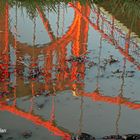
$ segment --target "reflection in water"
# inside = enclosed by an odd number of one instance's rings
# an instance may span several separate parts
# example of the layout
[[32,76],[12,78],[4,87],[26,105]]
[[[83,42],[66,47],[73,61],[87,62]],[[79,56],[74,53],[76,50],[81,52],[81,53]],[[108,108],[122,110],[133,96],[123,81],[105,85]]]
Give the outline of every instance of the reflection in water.
[[[56,100],[60,93],[65,94],[65,91],[72,93],[73,97],[80,100],[80,113],[78,133],[80,135],[85,129],[84,110],[89,109],[85,107],[85,99],[90,98],[93,102],[108,103],[111,107],[113,104],[118,105],[119,108],[116,120],[116,134],[122,133],[119,130],[119,125],[122,109],[122,105],[135,110],[140,109],[140,104],[135,102],[128,98],[125,85],[129,83],[127,79],[131,78],[135,80],[134,73],[135,73],[139,76],[140,65],[139,48],[139,38],[133,38],[133,33],[128,28],[127,30],[122,27],[112,15],[108,15],[102,8],[94,5],[91,9],[88,4],[82,6],[79,2],[69,3],[67,8],[74,12],[74,17],[70,26],[65,25],[66,19],[64,7],[62,9],[60,4],[56,5],[57,14],[56,27],[52,26],[47,17],[44,9],[36,2],[34,2],[37,12],[37,16],[32,17],[32,26],[33,34],[31,39],[32,41],[32,45],[28,42],[21,41],[20,31],[18,20],[19,16],[18,13],[19,9],[17,5],[12,7],[7,1],[3,6],[4,7],[1,15],[0,28],[0,54],[1,52],[0,61],[0,110],[10,112],[33,122],[34,124],[42,126],[52,132],[54,135],[63,137],[63,139],[71,139],[71,134],[76,133],[69,130],[67,126],[62,127],[58,126],[56,121],[58,112]],[[37,39],[37,29],[39,26],[39,19],[48,35],[50,42],[38,44]],[[47,114],[38,114],[36,107],[40,110],[46,107],[48,97],[52,103],[51,105],[50,118],[43,117]],[[121,81],[121,86],[119,91],[115,93],[112,85],[113,81],[112,77],[119,78]],[[98,46],[94,43],[90,37],[91,31],[96,40],[99,36]],[[26,101],[30,104],[27,112],[24,103]],[[88,74],[95,79],[92,81],[88,81]],[[60,32],[61,24],[60,17],[63,17],[61,34]],[[110,83],[109,87],[105,88],[106,81]],[[112,95],[104,95],[109,91]],[[55,16],[56,14],[52,11],[48,11]],[[15,13],[10,15],[9,12],[10,10]],[[54,27],[56,29],[56,33],[52,31]],[[60,100],[66,104],[67,100]],[[110,47],[108,51],[107,53],[106,50],[108,46]],[[104,79],[104,74],[109,76]],[[40,103],[36,102],[39,97]],[[46,36],[42,36],[39,38],[46,38]],[[27,35],[31,31],[26,31]],[[92,89],[90,89],[90,84],[92,84]],[[114,49],[112,53],[109,50]],[[8,20],[12,18],[12,22]],[[79,110],[75,110],[77,114]],[[119,84],[115,83],[116,87]],[[22,103],[22,108],[19,104]],[[70,107],[74,110],[73,106]],[[113,91],[115,94],[113,97]]]
[[[121,82],[122,80],[120,91],[119,96],[123,98],[124,86],[125,81],[123,80],[125,80],[126,66],[126,58],[124,58],[124,64],[122,73],[121,78]],[[116,122],[116,134],[119,135],[119,122],[121,115],[121,104],[119,104],[119,108]]]
[[[128,1],[114,0],[113,1],[109,0],[109,1],[101,3],[102,6],[107,8],[107,10],[112,12],[114,16],[122,22],[124,22],[127,27],[129,27],[129,29],[134,31],[139,35],[140,35],[139,32],[139,28],[140,30],[139,25],[140,14],[139,7],[139,2],[137,1],[131,1],[133,0]],[[130,12],[127,12],[128,11]]]

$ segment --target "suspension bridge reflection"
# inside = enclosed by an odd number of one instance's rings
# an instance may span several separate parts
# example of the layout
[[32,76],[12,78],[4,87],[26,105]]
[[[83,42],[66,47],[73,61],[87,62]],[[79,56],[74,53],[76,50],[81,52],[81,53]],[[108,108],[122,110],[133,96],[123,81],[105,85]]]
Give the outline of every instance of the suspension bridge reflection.
[[[104,39],[114,46],[116,50],[120,52],[124,59],[128,61],[138,68],[136,69],[140,71],[139,54],[137,50],[139,46],[138,41],[131,38],[131,31],[125,32],[121,31],[115,24],[115,18],[107,19],[105,13],[102,13],[101,9],[95,5],[94,9],[91,9],[88,5],[84,5],[84,6],[79,3],[69,3],[69,5],[74,11],[74,18],[72,23],[68,29],[65,34],[60,37],[55,36],[48,20],[39,5],[36,2],[36,7],[38,14],[51,41],[49,43],[41,45],[41,47],[35,47],[36,35],[35,37],[36,27],[36,18],[33,19],[34,29],[33,42],[33,46],[29,45],[30,44],[20,42],[17,38],[17,12],[15,18],[14,32],[10,31],[9,18],[9,11],[10,7],[7,2],[4,8],[4,12],[1,17],[0,26],[0,54],[0,96],[1,100],[0,105],[0,111],[7,111],[31,121],[36,124],[44,127],[55,134],[55,135],[60,136],[67,140],[71,140],[71,133],[62,130],[53,123],[56,117],[51,117],[50,121],[45,121],[39,116],[32,114],[33,107],[31,102],[30,110],[28,113],[19,109],[16,105],[16,100],[20,97],[25,96],[31,94],[31,99],[33,99],[36,95],[41,94],[47,91],[50,91],[50,95],[55,95],[57,91],[63,91],[69,89],[74,96],[79,96],[89,98],[97,102],[103,102],[111,104],[122,105],[126,106],[131,109],[140,109],[140,104],[129,101],[123,96],[123,90],[125,73],[122,73],[122,79],[121,92],[118,96],[114,97],[108,96],[103,95],[97,88],[94,92],[86,93],[84,90],[84,82],[85,76],[86,66],[85,62],[86,54],[88,54],[88,36],[89,26],[100,33],[102,39]],[[71,54],[72,58],[68,59],[67,55],[69,45],[71,49]],[[6,99],[13,98],[13,105],[8,105]],[[51,116],[55,116],[54,113],[52,106],[52,112]],[[79,76],[83,80],[79,81]],[[125,65],[124,70],[125,72]]]

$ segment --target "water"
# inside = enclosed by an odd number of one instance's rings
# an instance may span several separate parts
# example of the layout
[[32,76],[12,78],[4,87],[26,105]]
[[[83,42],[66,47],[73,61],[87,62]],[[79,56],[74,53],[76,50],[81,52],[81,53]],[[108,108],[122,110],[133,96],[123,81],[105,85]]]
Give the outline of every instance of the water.
[[[60,140],[71,139],[71,135],[76,134],[87,133],[97,138],[102,138],[103,136],[120,134],[139,133],[140,125],[139,119],[140,113],[139,87],[140,79],[140,42],[139,35],[135,32],[135,28],[140,29],[134,22],[131,27],[121,20],[118,19],[105,3],[91,4],[81,4],[77,2],[65,4],[66,3],[56,3],[51,5],[47,4],[41,4],[37,2],[30,3],[28,2],[11,3],[1,1],[0,4],[1,8],[0,21],[0,128],[8,130],[5,134],[0,134],[0,138],[5,140],[9,138],[16,140],[27,138],[31,140]],[[136,21],[139,22],[138,16]]]

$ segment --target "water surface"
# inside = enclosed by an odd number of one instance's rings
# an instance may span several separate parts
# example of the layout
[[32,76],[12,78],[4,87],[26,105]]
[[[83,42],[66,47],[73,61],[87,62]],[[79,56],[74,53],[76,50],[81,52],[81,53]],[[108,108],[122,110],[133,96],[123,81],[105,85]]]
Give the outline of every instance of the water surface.
[[[105,3],[80,4],[80,2],[71,2],[66,4],[62,2],[50,5],[46,4],[24,2],[11,3],[2,1],[0,4],[1,9],[0,16],[0,128],[7,128],[7,133],[2,135],[4,140],[11,136],[15,140],[24,139],[24,132],[32,132],[32,136],[27,139],[44,140],[44,139],[53,140],[70,140],[73,134],[79,134],[83,132],[90,134],[97,138],[101,138],[106,135],[117,134],[139,133],[140,125],[139,117],[140,115],[139,85],[140,81],[140,39],[135,29],[139,30],[139,26],[134,23],[130,25],[117,18],[113,12],[106,7]],[[139,22],[139,17],[136,16],[137,22]]]

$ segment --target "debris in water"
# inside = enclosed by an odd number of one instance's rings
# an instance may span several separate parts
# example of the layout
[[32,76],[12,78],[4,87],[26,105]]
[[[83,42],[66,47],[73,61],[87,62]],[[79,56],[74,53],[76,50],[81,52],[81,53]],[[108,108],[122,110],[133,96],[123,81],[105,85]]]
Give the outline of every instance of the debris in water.
[[22,136],[27,139],[28,137],[29,139],[32,135],[32,132],[30,131],[26,131],[22,133]]
[[88,63],[88,67],[89,69],[95,65],[97,65],[92,61]]
[[126,77],[134,77],[135,75],[135,71],[126,71]]
[[122,73],[122,70],[121,72],[118,68],[116,71],[112,71],[113,74],[120,73]]
[[44,103],[40,103],[42,104],[37,104],[38,109],[42,109],[44,107]]
[[41,73],[40,69],[39,68],[35,68],[33,69],[32,69],[30,73],[30,77],[28,78],[38,78]]
[[132,73],[126,73],[126,77],[134,77],[134,74]]
[[122,136],[118,135],[112,135],[108,136],[104,136],[103,139],[106,140],[122,140],[123,139]]
[[110,55],[110,59],[109,57],[108,62],[110,65],[114,63],[119,62],[118,60],[113,57],[113,55]]
[[95,140],[95,137],[92,136],[86,133],[81,133],[80,135],[76,135],[72,137],[72,140]]
[[140,134],[129,134],[122,136],[123,138],[123,140],[140,140]]
[[71,62],[84,63],[86,62],[87,58],[86,56],[71,56],[70,58],[65,61]]

